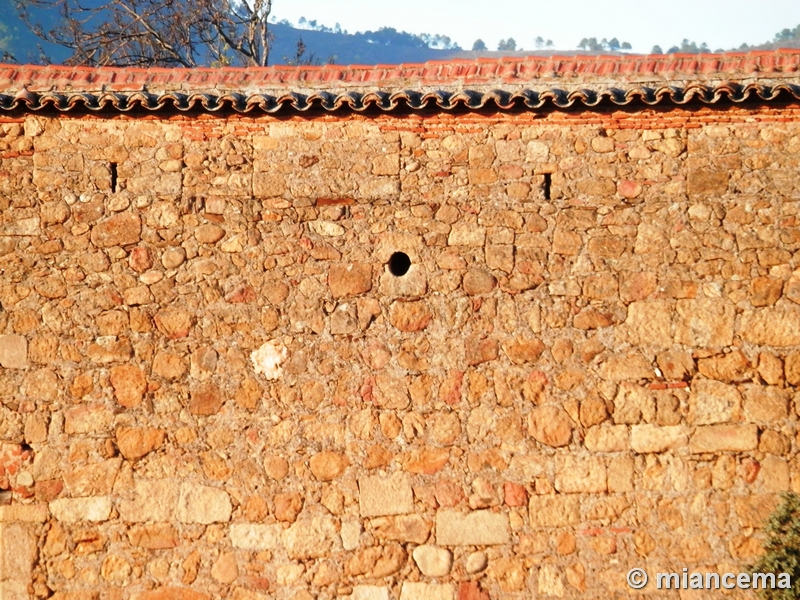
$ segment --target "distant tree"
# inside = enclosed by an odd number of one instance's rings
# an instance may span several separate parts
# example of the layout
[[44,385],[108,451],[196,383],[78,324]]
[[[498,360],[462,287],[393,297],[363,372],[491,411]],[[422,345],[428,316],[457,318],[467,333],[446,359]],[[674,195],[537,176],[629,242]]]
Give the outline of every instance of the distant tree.
[[799,25],[793,29],[786,28],[781,31],[775,35],[774,41],[777,42],[792,40],[796,39],[800,39],[800,25]]
[[397,31],[395,28],[383,27],[376,31],[370,31],[354,34],[359,38],[363,38],[369,42],[383,45],[402,46],[406,46],[422,48],[426,47],[429,43],[425,40],[431,38],[429,34],[415,35],[405,32]]
[[709,52],[710,50],[707,44],[703,43],[699,45],[696,43],[687,39],[683,39],[680,46],[672,46],[667,52],[667,54],[680,53],[694,54],[698,53]]
[[438,34],[431,35],[426,33],[423,33],[418,36],[424,43],[424,44],[430,48],[441,49],[460,49],[457,44],[453,42],[449,36]]
[[658,45],[654,45],[650,52],[653,54],[663,54],[663,52],[662,48]]
[[587,49],[591,51],[600,51],[604,49],[602,43],[597,41],[597,38],[593,37],[588,39],[587,45]]
[[307,22],[305,17],[303,16],[302,15],[299,19],[298,23],[299,25],[303,25]]
[[498,51],[516,51],[516,41],[511,36],[506,40],[500,40],[497,47]]
[[616,52],[620,50],[629,50],[633,47],[627,42],[621,42],[615,37],[610,40],[604,38],[599,41],[594,37],[591,38],[583,38],[578,45],[578,48],[593,52],[598,52],[606,50]]
[[537,36],[535,39],[535,45],[537,49],[541,49],[543,46],[545,42],[544,40],[541,36]]
[[485,43],[482,39],[479,38],[474,42],[472,47],[472,51],[486,51],[487,47]]
[[319,61],[313,53],[306,55],[307,48],[301,37],[299,37],[296,46],[295,56],[290,58],[285,56],[283,57],[286,64],[290,66],[298,66],[319,65]]
[[551,48],[549,47],[553,47],[554,44],[552,40],[550,39],[549,38],[546,42],[546,47]]

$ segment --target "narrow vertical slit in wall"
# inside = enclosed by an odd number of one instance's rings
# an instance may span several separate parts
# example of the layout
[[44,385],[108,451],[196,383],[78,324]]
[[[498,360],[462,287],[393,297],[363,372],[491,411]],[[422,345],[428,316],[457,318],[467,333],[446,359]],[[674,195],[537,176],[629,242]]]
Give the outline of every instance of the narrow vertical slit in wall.
[[551,173],[545,173],[544,176],[543,190],[544,194],[544,198],[547,200],[551,200]]
[[111,187],[112,193],[118,193],[118,176],[117,163],[112,162],[110,163],[111,181]]

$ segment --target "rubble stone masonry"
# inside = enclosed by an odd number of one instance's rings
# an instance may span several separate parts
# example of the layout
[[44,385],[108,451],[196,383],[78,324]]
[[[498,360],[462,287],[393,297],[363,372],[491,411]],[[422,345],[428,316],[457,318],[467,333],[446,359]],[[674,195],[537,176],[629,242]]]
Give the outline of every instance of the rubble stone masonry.
[[[346,111],[289,116],[24,112],[2,115],[0,126],[0,596],[5,600],[263,600],[458,600],[628,597],[627,570],[739,572],[760,553],[764,521],[785,489],[799,491],[800,352],[800,104],[755,103],[556,111],[357,113]],[[394,275],[388,263],[396,252],[411,260],[406,274]]]

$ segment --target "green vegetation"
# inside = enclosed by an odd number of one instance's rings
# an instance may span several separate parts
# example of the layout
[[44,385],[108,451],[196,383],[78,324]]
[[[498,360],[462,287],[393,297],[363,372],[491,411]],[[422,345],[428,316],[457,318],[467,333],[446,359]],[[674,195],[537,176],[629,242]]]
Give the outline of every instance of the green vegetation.
[[800,24],[793,29],[784,29],[780,32],[775,35],[774,42],[791,41],[796,40],[800,40]]
[[[732,51],[767,50],[788,47],[800,48],[800,24],[792,29],[786,28],[774,35],[773,41],[754,45],[742,44],[737,48],[729,49]],[[680,46],[675,45],[669,48],[666,52],[667,54],[680,53],[689,53],[691,54],[712,52],[706,43],[699,44],[684,38]],[[663,54],[662,46],[656,45],[652,48],[651,53],[656,54]],[[725,52],[725,49],[719,48],[713,51],[717,53]]]
[[593,37],[591,38],[582,38],[578,45],[578,48],[589,51],[597,52],[604,51],[609,51],[616,52],[622,50],[629,50],[633,48],[629,42],[621,42],[615,37],[610,40],[604,38],[598,42],[597,38]]
[[511,36],[506,40],[500,40],[497,47],[497,51],[513,51],[517,50],[516,41]]
[[760,590],[760,596],[766,600],[795,600],[800,598],[800,496],[794,493],[785,493],[780,504],[771,516],[766,527],[767,539],[764,545],[764,554],[756,564],[747,569],[754,573],[773,573],[777,575],[781,573],[788,573],[791,578],[792,586],[788,589],[768,589]]

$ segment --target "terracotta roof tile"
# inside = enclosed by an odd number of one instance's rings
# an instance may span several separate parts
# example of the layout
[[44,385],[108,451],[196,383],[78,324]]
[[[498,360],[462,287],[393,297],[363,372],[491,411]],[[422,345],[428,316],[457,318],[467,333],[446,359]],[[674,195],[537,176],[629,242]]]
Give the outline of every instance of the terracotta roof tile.
[[401,65],[191,69],[94,68],[62,66],[0,65],[0,110],[38,110],[49,106],[64,111],[72,108],[123,110],[141,107],[151,110],[163,108],[214,110],[229,108],[240,111],[259,110],[271,112],[288,109],[302,111],[318,106],[326,110],[411,107],[435,106],[445,110],[460,106],[476,109],[490,104],[502,109],[515,106],[563,108],[579,104],[590,107],[606,103],[617,104],[670,102],[680,104],[695,100],[710,103],[725,99],[739,102],[754,97],[767,101],[783,96],[800,99],[800,50],[782,50],[761,52],[695,55],[560,56],[442,61],[419,64]]

